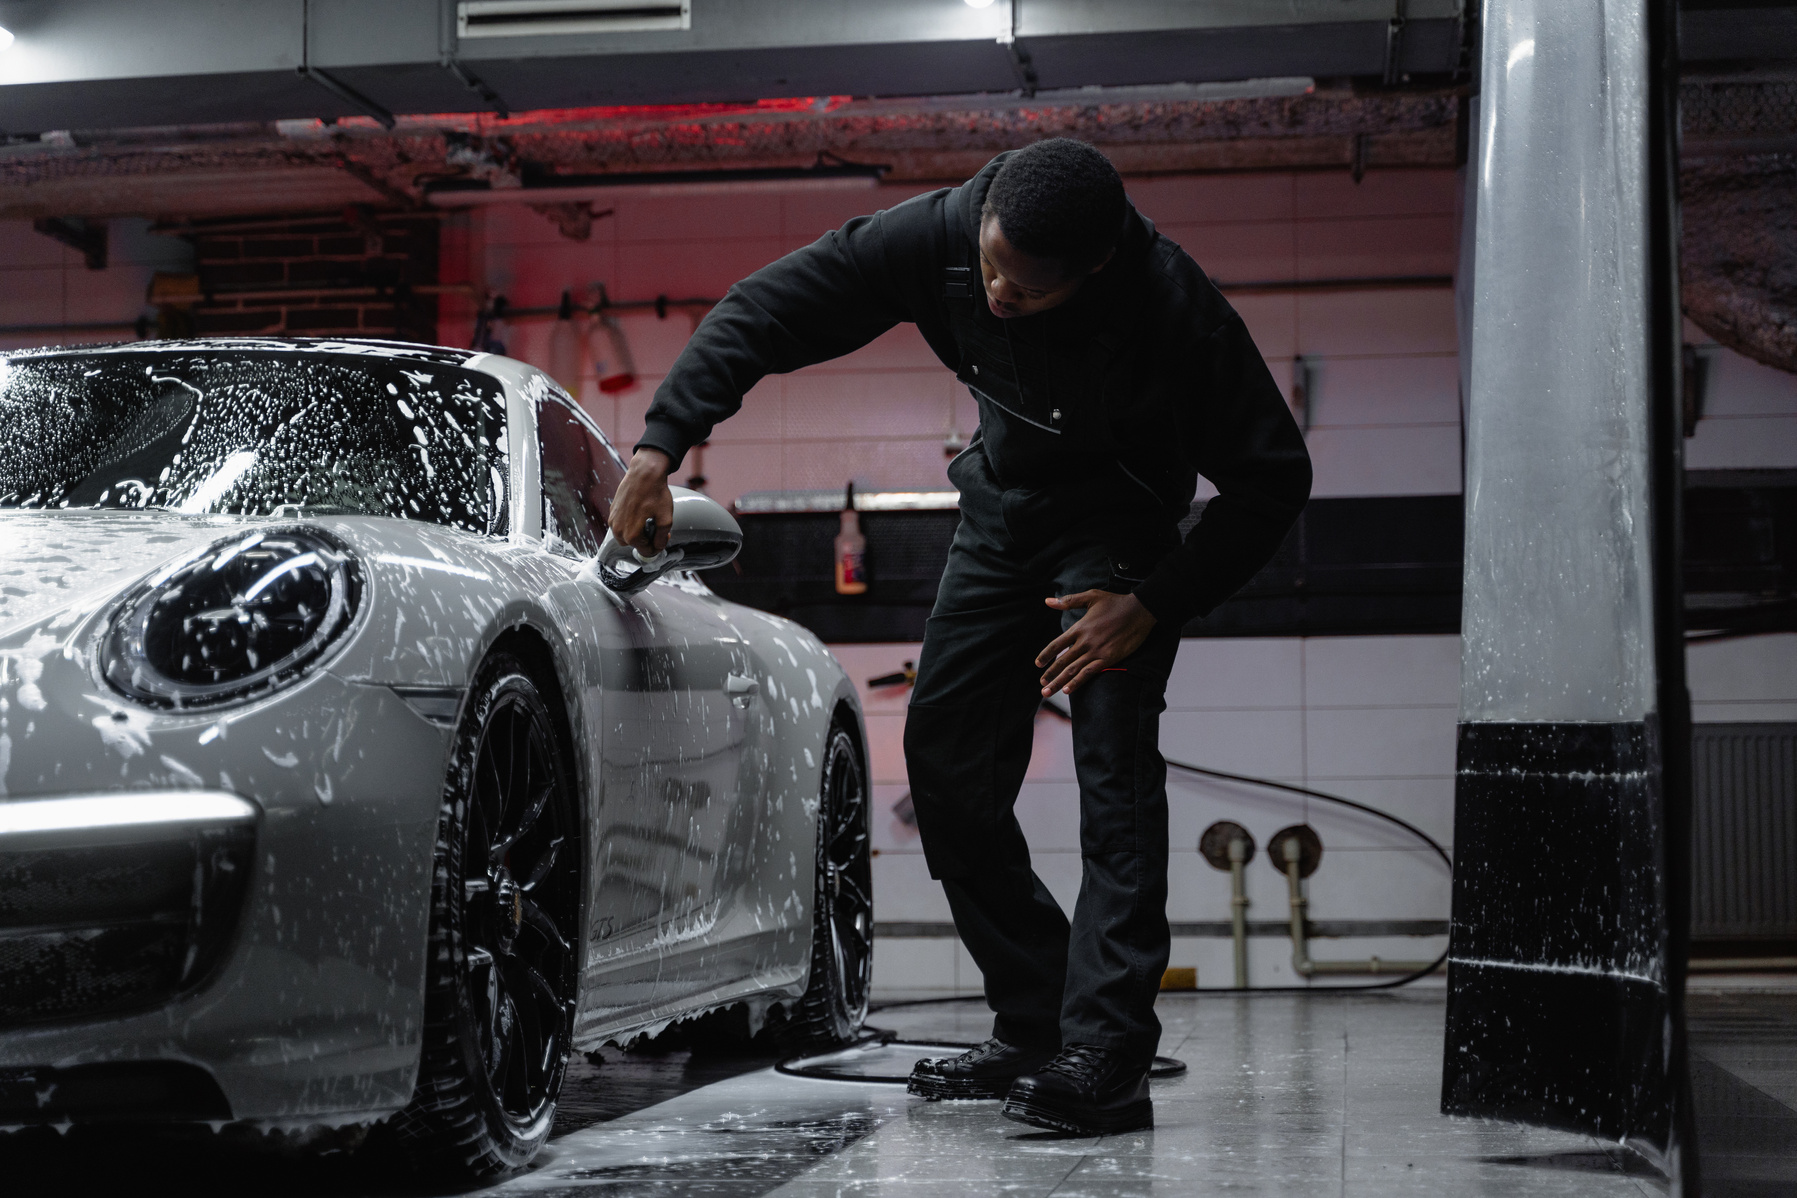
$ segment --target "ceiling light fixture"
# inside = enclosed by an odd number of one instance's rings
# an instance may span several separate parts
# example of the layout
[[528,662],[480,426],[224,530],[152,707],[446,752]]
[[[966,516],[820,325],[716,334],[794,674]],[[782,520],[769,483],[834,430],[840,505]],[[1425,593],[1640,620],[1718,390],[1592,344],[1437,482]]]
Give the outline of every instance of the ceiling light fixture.
[[965,3],[970,7],[977,9],[983,9],[988,7],[992,4],[992,0],[965,0]]
[[4,27],[0,27],[0,51],[3,51],[12,45],[14,39],[14,35]]

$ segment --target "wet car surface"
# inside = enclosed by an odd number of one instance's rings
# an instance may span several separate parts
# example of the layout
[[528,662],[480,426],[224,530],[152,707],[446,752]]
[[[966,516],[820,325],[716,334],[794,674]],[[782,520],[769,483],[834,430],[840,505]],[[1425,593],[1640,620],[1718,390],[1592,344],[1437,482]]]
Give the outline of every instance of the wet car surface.
[[861,718],[853,687],[824,646],[798,625],[721,600],[692,572],[732,556],[741,536],[729,514],[697,493],[677,496],[673,552],[624,574],[606,571],[604,523],[622,463],[602,431],[538,370],[492,355],[362,342],[218,341],[11,354],[0,360],[0,1125],[161,1122],[279,1136],[302,1152],[355,1144],[368,1127],[389,1155],[449,1159],[468,1181],[522,1167],[551,1134],[568,1060],[715,1011],[734,1010],[745,1039],[771,1019],[791,1041],[850,1037],[865,1009],[871,916]]

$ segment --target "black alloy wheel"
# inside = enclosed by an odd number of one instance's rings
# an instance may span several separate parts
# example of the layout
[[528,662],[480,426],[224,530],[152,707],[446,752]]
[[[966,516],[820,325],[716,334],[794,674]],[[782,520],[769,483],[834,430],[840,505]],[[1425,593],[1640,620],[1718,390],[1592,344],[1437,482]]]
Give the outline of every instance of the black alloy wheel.
[[806,993],[798,1004],[788,1037],[796,1046],[809,1049],[832,1047],[852,1040],[859,1032],[867,1011],[873,952],[873,918],[868,797],[863,766],[853,738],[840,722],[833,722],[826,739],[821,785],[810,979]]
[[530,672],[519,659],[501,653],[484,664],[460,729],[439,831],[427,978],[425,1043],[414,1100],[395,1128],[425,1164],[477,1179],[494,1176],[526,1165],[548,1136],[570,1049],[578,972],[576,943],[581,894],[581,834],[563,734]]

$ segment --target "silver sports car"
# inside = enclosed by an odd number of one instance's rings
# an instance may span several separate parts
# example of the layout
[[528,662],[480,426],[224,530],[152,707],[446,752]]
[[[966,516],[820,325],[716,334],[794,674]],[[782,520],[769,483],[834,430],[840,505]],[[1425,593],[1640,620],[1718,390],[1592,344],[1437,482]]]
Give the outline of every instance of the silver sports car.
[[678,492],[670,549],[646,562],[603,532],[622,462],[599,428],[541,371],[497,355],[370,341],[202,340],[0,355],[0,1126],[108,1119],[228,1123],[291,1129],[374,1125],[373,1141],[481,1177],[523,1165],[546,1139],[568,1055],[712,1011],[814,1045],[851,1038],[866,1011],[872,936],[863,723],[851,683],[824,646],[798,625],[718,599],[693,573],[734,557],[741,535],[731,515],[699,493]]

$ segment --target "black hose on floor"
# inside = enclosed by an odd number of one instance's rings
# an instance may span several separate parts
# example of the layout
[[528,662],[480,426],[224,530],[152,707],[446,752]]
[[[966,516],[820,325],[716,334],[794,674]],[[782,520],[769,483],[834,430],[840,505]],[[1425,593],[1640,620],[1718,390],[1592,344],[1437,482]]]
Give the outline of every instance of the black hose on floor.
[[[858,1038],[851,1043],[825,1053],[794,1057],[778,1062],[774,1068],[781,1074],[809,1079],[878,1084],[907,1084],[910,1075],[868,1074],[850,1072],[839,1066],[823,1063],[808,1065],[807,1061],[822,1061],[853,1049],[871,1045],[943,1050],[955,1054],[977,1046],[966,1042],[914,1041],[900,1039],[893,1030],[864,1025]],[[1174,1058],[1155,1056],[1150,1072],[1150,1079],[1177,1077],[1188,1071],[1185,1063]]]

